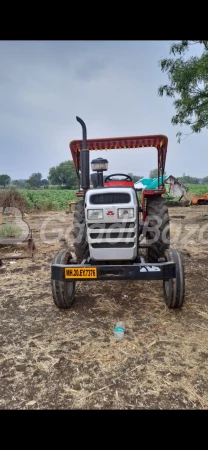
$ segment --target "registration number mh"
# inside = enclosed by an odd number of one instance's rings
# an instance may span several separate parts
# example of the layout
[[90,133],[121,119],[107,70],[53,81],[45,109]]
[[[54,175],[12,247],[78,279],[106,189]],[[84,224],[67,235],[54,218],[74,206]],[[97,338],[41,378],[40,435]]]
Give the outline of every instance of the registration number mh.
[[88,279],[97,278],[97,268],[65,268],[65,278],[68,279],[79,279],[77,278],[84,279],[82,278]]

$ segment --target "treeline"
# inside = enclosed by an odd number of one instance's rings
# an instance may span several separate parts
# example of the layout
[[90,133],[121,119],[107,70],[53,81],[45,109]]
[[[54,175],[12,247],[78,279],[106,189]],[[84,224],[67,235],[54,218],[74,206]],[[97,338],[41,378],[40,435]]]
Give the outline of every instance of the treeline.
[[[42,187],[46,188],[50,187],[57,186],[61,188],[73,189],[77,189],[78,185],[77,174],[72,160],[67,161],[63,162],[56,166],[50,168],[48,178],[44,179],[41,173],[32,173],[28,179],[20,179],[12,180],[9,175],[5,174],[0,175],[0,186],[4,187],[11,186],[19,188],[33,189],[37,189]],[[208,176],[202,178],[192,177],[184,173],[182,177],[177,177],[183,184],[208,184]],[[131,177],[134,183],[138,181],[144,177],[142,176],[137,176],[132,173],[128,173]],[[158,173],[158,169],[157,168],[150,171],[149,178],[156,178]]]
[[[77,189],[78,183],[77,178],[77,174],[72,160],[67,161],[63,162],[58,165],[54,167],[50,168],[48,177],[45,179],[43,178],[41,173],[34,173],[27,179],[18,179],[12,180],[9,175],[0,175],[0,185],[5,187],[10,185],[20,188],[31,188],[29,189],[39,188],[43,187],[46,188],[50,186],[59,186],[64,188],[73,189]],[[128,173],[132,177],[133,183],[144,177],[134,175],[133,173]]]
[[0,175],[0,186],[6,187],[7,186],[12,186],[20,188],[30,188],[30,189],[53,186],[67,187],[69,189],[76,189],[78,184],[77,181],[77,174],[73,162],[69,160],[61,163],[55,167],[53,167],[49,170],[49,174],[47,178],[48,179],[44,179],[41,173],[32,173],[28,179],[13,179],[8,175],[4,174]]
[[178,177],[178,178],[184,185],[189,184],[208,184],[208,176],[207,176],[203,178],[192,177],[184,174],[183,175],[182,177]]

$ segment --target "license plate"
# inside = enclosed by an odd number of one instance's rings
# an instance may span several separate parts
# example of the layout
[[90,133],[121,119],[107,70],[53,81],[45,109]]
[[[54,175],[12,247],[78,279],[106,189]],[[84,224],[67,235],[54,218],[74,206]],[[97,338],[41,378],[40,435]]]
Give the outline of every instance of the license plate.
[[97,278],[97,268],[93,268],[93,267],[91,268],[65,268],[65,279],[88,279]]

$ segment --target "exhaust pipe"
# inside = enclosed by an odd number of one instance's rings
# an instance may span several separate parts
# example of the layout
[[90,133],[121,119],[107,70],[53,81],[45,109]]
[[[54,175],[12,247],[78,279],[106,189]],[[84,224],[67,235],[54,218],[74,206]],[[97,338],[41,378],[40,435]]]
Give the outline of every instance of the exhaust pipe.
[[89,159],[89,150],[87,150],[87,132],[86,125],[82,119],[76,116],[76,120],[81,124],[82,128],[82,132],[83,136],[82,141],[82,149],[80,153],[80,157],[81,175],[81,186],[83,190],[88,190],[90,186],[90,178]]

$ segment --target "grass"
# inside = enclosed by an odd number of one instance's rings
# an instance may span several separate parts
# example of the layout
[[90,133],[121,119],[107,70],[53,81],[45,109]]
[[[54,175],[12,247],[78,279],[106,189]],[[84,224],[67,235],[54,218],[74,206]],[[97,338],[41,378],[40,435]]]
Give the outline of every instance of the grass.
[[0,238],[18,238],[22,233],[22,231],[17,225],[13,224],[4,224],[0,225]]

